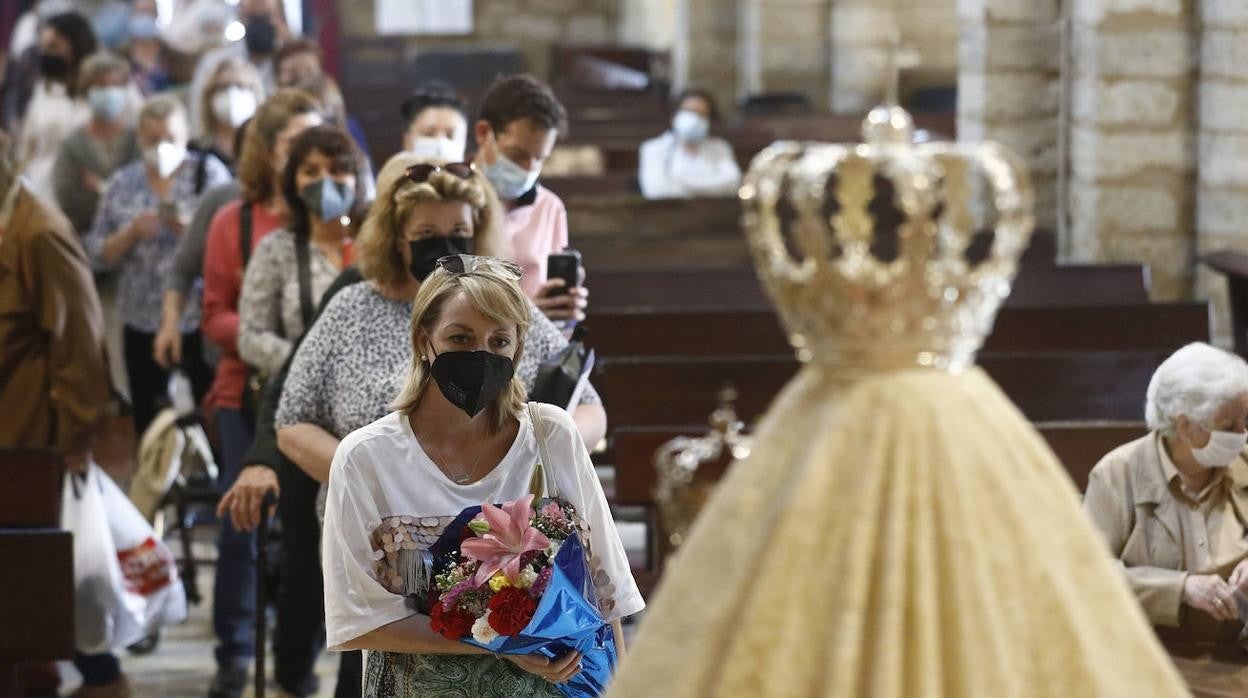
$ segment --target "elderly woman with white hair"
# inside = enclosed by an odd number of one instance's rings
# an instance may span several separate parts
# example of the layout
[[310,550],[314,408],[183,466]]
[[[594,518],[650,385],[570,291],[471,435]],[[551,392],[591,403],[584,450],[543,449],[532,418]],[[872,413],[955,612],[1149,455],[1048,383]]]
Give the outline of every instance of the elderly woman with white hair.
[[1155,371],[1147,391],[1146,418],[1150,433],[1107,454],[1091,472],[1083,508],[1105,537],[1150,621],[1157,626],[1181,626],[1193,609],[1216,620],[1242,625],[1248,614],[1248,470],[1243,449],[1248,442],[1248,365],[1239,357],[1203,343],[1193,343],[1172,354]]

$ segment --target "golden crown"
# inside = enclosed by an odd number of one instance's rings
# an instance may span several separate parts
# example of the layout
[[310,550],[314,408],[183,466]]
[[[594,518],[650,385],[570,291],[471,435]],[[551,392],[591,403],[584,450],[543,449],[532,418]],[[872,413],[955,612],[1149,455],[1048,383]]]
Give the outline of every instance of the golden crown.
[[908,112],[895,105],[874,109],[863,122],[863,144],[777,142],[755,157],[739,193],[744,203],[744,221],[760,279],[774,301],[801,360],[868,369],[887,369],[921,365],[956,370],[971,364],[1007,294],[1033,227],[1033,192],[1024,166],[1015,155],[999,144],[914,143],[914,123]]

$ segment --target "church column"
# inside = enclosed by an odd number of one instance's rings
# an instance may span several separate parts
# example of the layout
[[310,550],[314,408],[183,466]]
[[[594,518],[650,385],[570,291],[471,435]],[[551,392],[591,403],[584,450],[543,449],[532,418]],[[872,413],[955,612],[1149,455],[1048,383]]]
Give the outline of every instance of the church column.
[[1036,191],[1037,226],[1054,231],[1058,218],[1058,122],[1060,102],[1060,4],[1058,0],[957,0],[960,23],[958,97],[958,131],[960,140],[975,142],[990,139],[1007,145],[1027,161]]
[[1069,183],[1070,227],[1067,253],[1073,260],[1143,262],[1150,265],[1152,296],[1159,301],[1188,296],[1192,286],[1194,175],[1192,79],[1194,48],[1191,8],[1182,0],[1074,0],[1072,9],[1070,171]]
[[829,0],[745,0],[756,4],[757,37],[760,54],[758,58],[761,90],[768,92],[802,92],[809,96],[816,110],[820,110],[827,104],[829,77],[828,36],[826,30],[828,23]]
[[[1197,252],[1201,254],[1220,249],[1246,250],[1248,241],[1248,4],[1241,0],[1203,0],[1201,10],[1203,31],[1200,42],[1199,117],[1198,143],[1199,167],[1196,195]],[[1229,314],[1224,277],[1198,268],[1198,291],[1215,302],[1214,335],[1220,339],[1230,339]]]
[[834,113],[849,114],[863,114],[884,101],[893,78],[891,57],[901,30],[898,25],[897,8],[894,2],[877,0],[834,0],[830,13],[830,66],[831,80],[829,106]]
[[691,86],[698,86],[709,90],[727,113],[737,100],[738,79],[737,74],[737,13],[733,4],[718,0],[677,0],[675,15],[677,25],[673,55],[674,89],[678,90]]

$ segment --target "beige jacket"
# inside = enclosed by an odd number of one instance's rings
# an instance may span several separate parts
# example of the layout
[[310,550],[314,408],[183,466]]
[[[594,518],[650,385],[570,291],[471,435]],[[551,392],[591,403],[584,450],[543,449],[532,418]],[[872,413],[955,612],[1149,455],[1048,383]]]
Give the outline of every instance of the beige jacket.
[[88,448],[110,399],[110,378],[104,351],[102,312],[87,259],[68,220],[61,213],[20,186],[10,194],[6,194],[0,222],[0,403],[4,412],[0,424],[0,448],[49,448],[61,453],[78,452]]
[[[1153,625],[1179,626],[1183,587],[1188,573],[1209,573],[1215,570],[1186,570],[1179,504],[1171,493],[1163,470],[1160,436],[1153,432],[1119,447],[1104,457],[1091,472],[1084,500],[1084,511],[1105,537],[1112,553],[1123,567],[1133,591]],[[1248,463],[1242,454],[1228,469],[1231,503],[1242,513],[1248,513]]]

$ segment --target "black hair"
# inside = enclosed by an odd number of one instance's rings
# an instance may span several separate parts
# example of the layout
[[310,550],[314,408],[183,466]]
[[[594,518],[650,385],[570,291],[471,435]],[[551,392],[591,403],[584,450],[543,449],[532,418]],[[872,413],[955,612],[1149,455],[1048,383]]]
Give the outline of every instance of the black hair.
[[400,105],[399,111],[405,125],[409,126],[414,121],[427,109],[440,107],[453,109],[466,117],[466,109],[465,102],[455,90],[449,84],[439,81],[430,81],[419,84],[412,92]]
[[505,131],[510,124],[527,118],[540,128],[553,129],[562,137],[567,132],[567,112],[549,87],[531,75],[521,74],[500,79],[489,88],[482,101],[479,118],[487,122],[496,134]]
[[681,91],[673,101],[672,108],[673,114],[680,109],[683,102],[688,98],[693,97],[703,100],[709,106],[709,120],[714,123],[719,121],[720,117],[720,112],[714,96],[707,89],[699,87],[690,87]]
[[300,194],[296,181],[298,169],[311,153],[319,151],[336,164],[347,164],[356,178],[355,203],[351,216],[355,217],[362,208],[364,169],[363,158],[350,135],[338,126],[325,124],[306,129],[291,140],[286,164],[282,174],[282,192],[289,211],[288,228],[292,232],[305,234],[310,232],[310,213]]
[[79,94],[77,82],[78,70],[85,58],[97,50],[98,42],[90,21],[78,12],[71,11],[52,16],[46,20],[46,25],[68,41],[73,55],[69,59],[70,70],[67,76],[67,84],[71,94]]

